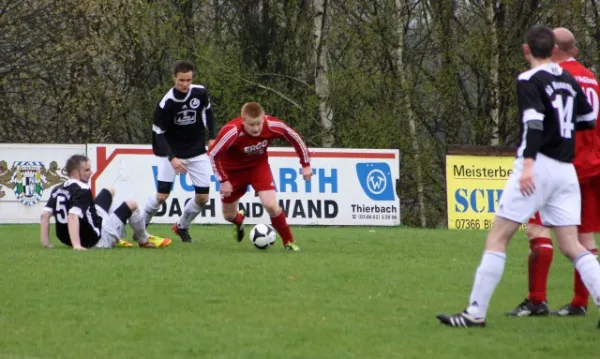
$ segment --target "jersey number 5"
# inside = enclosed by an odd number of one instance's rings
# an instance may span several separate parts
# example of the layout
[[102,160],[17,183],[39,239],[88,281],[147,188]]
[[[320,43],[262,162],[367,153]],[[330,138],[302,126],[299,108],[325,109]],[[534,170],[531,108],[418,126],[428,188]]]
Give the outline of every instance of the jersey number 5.
[[57,196],[56,199],[56,217],[58,221],[59,222],[63,224],[67,224],[67,217],[66,198],[63,196]]
[[566,96],[566,104],[563,100],[563,95],[557,94],[552,104],[556,111],[557,118],[559,123],[559,128],[561,137],[571,139],[574,128],[573,119],[573,108],[574,98],[570,96]]

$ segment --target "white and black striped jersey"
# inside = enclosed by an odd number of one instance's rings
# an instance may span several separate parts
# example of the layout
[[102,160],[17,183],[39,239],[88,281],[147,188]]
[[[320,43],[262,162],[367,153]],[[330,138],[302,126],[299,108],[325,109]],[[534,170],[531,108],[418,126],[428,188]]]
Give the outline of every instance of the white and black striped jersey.
[[[215,139],[215,130],[214,117],[207,89],[200,85],[191,85],[188,93],[183,93],[173,88],[166,93],[157,105],[155,112],[153,124],[153,148],[154,154],[160,157],[167,157],[190,158],[206,153],[206,138]],[[165,138],[160,138],[161,134]]]
[[596,119],[591,106],[577,81],[557,64],[549,63],[522,73],[518,76],[517,88],[518,104],[520,118],[521,142],[517,152],[517,157],[534,158],[538,152],[561,162],[572,162],[574,157],[575,141],[575,130],[582,130],[594,128]]
[[56,235],[61,242],[67,245],[71,246],[71,241],[68,229],[68,214],[76,214],[79,218],[79,233],[82,246],[88,248],[95,246],[101,237],[102,218],[98,216],[91,191],[89,185],[74,179],[69,180],[55,187],[52,191],[49,199],[45,206],[44,211],[50,212],[54,215],[56,222],[55,226],[56,230]]

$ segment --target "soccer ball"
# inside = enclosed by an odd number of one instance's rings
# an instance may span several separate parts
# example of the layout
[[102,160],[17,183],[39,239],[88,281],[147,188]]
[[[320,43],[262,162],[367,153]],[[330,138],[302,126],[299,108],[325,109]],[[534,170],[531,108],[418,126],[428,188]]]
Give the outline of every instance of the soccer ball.
[[256,248],[263,250],[266,249],[275,243],[276,237],[276,232],[271,225],[261,224],[256,224],[252,229],[250,233],[250,240]]

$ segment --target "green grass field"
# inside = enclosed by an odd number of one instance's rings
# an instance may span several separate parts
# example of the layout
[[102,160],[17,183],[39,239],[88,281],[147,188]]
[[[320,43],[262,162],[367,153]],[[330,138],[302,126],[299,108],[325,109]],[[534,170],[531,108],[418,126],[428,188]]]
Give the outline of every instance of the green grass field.
[[[479,263],[485,231],[420,230],[401,228],[293,228],[302,253],[283,252],[281,244],[266,251],[255,250],[247,240],[238,245],[232,238],[231,228],[223,226],[195,226],[190,230],[197,243],[187,246],[177,240],[165,250],[144,250],[136,248],[75,252],[53,240],[56,249],[41,249],[37,225],[2,225],[0,229],[1,306],[0,311],[0,358],[361,358],[598,358],[600,354],[597,310],[584,318],[505,318],[502,311],[515,307],[526,295],[526,264],[528,245],[523,232],[515,238],[509,251],[505,275],[491,304],[487,328],[466,330],[443,327],[435,317],[436,313],[461,311],[466,304],[475,269]],[[549,302],[553,309],[571,300],[572,267],[565,258],[556,253],[549,284]],[[150,232],[168,236],[170,227],[153,225]]]

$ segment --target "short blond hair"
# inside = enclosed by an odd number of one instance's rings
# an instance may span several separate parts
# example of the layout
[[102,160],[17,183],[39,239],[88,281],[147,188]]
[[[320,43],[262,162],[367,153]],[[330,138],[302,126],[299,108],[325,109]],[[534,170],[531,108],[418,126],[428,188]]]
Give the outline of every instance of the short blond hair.
[[249,102],[244,104],[241,110],[241,117],[257,118],[265,114],[264,110],[261,105],[256,102]]

